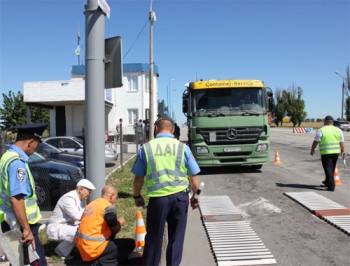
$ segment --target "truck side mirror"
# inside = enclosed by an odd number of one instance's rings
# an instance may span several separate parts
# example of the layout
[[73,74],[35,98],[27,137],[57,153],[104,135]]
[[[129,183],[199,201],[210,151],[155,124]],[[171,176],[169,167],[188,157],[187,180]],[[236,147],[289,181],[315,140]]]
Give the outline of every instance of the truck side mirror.
[[185,90],[182,96],[182,112],[186,115],[187,115],[188,109],[188,92],[189,91]]

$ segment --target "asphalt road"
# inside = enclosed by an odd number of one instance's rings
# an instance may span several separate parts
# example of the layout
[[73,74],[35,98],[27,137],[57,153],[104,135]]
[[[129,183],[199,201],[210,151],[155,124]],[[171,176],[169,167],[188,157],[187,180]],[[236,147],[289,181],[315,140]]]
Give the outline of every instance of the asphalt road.
[[[313,157],[309,154],[311,145],[315,135],[315,131],[311,133],[292,133],[292,128],[271,128],[271,147],[270,163],[263,166],[260,171],[252,171],[248,168],[239,168],[235,167],[206,169],[201,172],[200,179],[205,182],[205,188],[201,195],[206,196],[228,195],[234,205],[240,209],[245,219],[250,222],[253,229],[274,256],[279,266],[296,265],[349,265],[350,257],[350,237],[344,233],[312,214],[305,208],[283,194],[285,192],[315,192],[328,198],[348,208],[350,207],[350,169],[344,169],[342,160],[338,160],[339,179],[343,185],[337,186],[335,192],[326,191],[321,185],[321,181],[325,178],[318,151]],[[350,132],[344,132],[348,156],[346,162],[350,168]],[[276,150],[278,150],[281,163],[274,163]]]

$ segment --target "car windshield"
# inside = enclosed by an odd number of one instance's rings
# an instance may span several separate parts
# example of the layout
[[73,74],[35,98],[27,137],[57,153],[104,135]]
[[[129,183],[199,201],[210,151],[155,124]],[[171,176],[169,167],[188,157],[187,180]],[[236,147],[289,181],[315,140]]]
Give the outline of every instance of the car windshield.
[[62,153],[63,151],[49,144],[45,143],[41,143],[38,145],[37,152],[40,153],[51,154],[55,154]]
[[79,143],[79,145],[80,143],[82,147],[83,145],[83,140],[79,138],[75,137],[73,137],[73,140]]
[[44,154],[40,154],[36,152],[35,152],[30,156],[29,157],[28,162],[31,163],[38,163],[47,161],[47,160]]

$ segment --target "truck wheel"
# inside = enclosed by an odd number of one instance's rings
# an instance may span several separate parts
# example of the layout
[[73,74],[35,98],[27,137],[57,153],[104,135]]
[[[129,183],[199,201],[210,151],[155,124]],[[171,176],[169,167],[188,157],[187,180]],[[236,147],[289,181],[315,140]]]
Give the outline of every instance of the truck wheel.
[[260,170],[261,169],[263,165],[262,164],[260,165],[251,165],[251,169],[256,170]]

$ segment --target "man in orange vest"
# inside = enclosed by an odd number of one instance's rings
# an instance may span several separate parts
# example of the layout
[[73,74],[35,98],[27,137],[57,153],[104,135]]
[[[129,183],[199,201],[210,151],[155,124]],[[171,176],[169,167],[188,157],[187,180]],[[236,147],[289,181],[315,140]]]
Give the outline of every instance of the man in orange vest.
[[112,185],[107,185],[102,190],[102,194],[101,198],[95,200],[86,206],[81,221],[80,225],[76,234],[75,242],[83,261],[89,261],[93,262],[93,265],[115,266],[127,260],[128,254],[134,250],[135,246],[135,239],[115,239],[116,234],[121,230],[121,227],[125,225],[125,221],[123,217],[117,219],[117,213],[114,204],[118,195],[116,190]]

